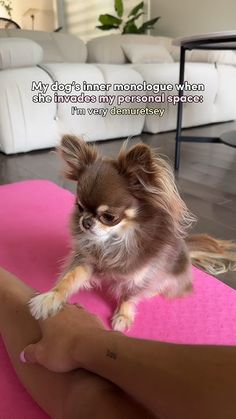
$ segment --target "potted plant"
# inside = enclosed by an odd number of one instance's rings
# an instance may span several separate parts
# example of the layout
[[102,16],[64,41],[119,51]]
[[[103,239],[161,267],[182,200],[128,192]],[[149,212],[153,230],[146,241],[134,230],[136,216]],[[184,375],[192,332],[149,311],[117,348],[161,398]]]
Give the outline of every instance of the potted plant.
[[144,3],[143,1],[135,6],[128,15],[127,20],[124,19],[124,7],[123,0],[114,0],[114,6],[116,15],[105,14],[101,14],[98,19],[101,25],[95,26],[101,30],[105,30],[118,29],[120,30],[122,34],[145,34],[148,30],[153,29],[156,23],[161,17],[156,17],[143,23],[139,28],[136,23],[140,16],[144,15]]

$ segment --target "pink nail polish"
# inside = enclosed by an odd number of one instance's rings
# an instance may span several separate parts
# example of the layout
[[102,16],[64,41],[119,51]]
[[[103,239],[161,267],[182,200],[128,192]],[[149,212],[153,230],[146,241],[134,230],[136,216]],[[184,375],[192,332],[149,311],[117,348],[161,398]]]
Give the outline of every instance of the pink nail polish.
[[23,350],[20,354],[20,358],[21,362],[26,363],[26,361],[24,352]]

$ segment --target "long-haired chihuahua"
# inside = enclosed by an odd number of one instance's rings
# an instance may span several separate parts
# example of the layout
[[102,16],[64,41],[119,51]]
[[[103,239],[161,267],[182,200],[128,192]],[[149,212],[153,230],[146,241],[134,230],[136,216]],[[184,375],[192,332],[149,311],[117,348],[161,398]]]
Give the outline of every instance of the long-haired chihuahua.
[[191,262],[211,273],[217,273],[236,268],[236,247],[232,242],[217,240],[205,235],[187,236],[188,229],[194,220],[180,196],[174,181],[174,176],[169,164],[145,144],[138,144],[128,150],[125,143],[116,160],[101,156],[95,147],[74,136],[64,136],[59,149],[61,155],[67,164],[66,176],[77,182],[77,191],[73,213],[71,219],[72,249],[59,280],[50,291],[33,297],[29,303],[32,315],[37,319],[45,319],[59,311],[71,295],[81,289],[88,288],[105,283],[117,300],[117,308],[112,318],[112,328],[121,331],[130,328],[134,320],[136,303],[141,299],[151,297],[157,294],[170,298],[182,296],[192,290],[192,277]]

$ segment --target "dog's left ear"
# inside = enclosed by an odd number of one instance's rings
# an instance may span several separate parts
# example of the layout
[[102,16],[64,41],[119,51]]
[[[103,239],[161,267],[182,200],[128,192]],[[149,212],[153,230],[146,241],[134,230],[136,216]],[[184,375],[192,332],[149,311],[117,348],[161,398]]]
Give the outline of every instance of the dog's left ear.
[[134,185],[146,183],[150,183],[154,177],[154,173],[153,158],[151,149],[147,145],[143,144],[137,144],[128,151],[126,151],[126,146],[124,145],[121,150],[118,157],[118,169],[120,173],[128,177],[132,185]]
[[68,166],[65,173],[66,177],[73,180],[78,180],[79,176],[85,167],[95,162],[99,156],[97,149],[93,146],[88,144],[83,140],[75,136],[65,135],[62,139],[61,143],[59,147],[59,152],[67,164]]

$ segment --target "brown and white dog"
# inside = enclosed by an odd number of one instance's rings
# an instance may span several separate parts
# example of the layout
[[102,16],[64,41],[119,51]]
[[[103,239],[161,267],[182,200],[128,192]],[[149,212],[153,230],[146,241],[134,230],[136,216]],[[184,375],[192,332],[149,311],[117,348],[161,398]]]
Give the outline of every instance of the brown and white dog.
[[71,295],[81,289],[98,286],[104,281],[119,303],[112,319],[112,327],[116,330],[122,331],[130,327],[134,320],[136,303],[141,299],[158,294],[167,297],[181,296],[191,291],[192,287],[191,261],[211,273],[221,272],[231,269],[236,269],[236,247],[232,242],[220,241],[205,235],[194,236],[186,238],[188,228],[194,220],[180,196],[176,187],[172,170],[166,161],[156,154],[146,144],[137,144],[129,150],[123,145],[117,160],[101,156],[95,147],[73,136],[64,136],[59,150],[68,167],[66,176],[77,182],[77,195],[71,220],[72,250],[60,279],[50,291],[32,298],[29,303],[32,315],[37,319],[45,319],[59,311]]

